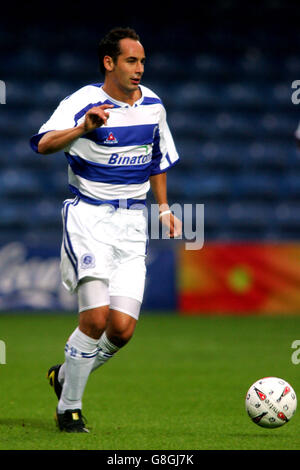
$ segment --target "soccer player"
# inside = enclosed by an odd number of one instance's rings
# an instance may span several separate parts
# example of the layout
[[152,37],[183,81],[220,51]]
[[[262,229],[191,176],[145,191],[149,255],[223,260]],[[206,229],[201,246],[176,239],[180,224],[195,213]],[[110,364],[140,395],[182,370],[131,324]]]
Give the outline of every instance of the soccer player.
[[99,45],[100,68],[104,75],[104,82],[85,86],[63,100],[49,119],[31,139],[31,146],[37,152],[45,155],[64,150],[68,163],[69,188],[76,198],[64,201],[62,210],[63,236],[61,251],[61,271],[63,285],[78,297],[79,324],[65,344],[65,363],[50,367],[47,376],[59,400],[56,411],[57,422],[60,429],[69,432],[88,432],[82,414],[82,397],[90,373],[113,357],[132,337],[138,320],[143,296],[146,270],[145,263],[147,248],[147,223],[144,211],[147,191],[151,188],[159,208],[161,222],[165,225],[171,238],[181,235],[181,221],[172,214],[168,206],[166,173],[179,159],[166,119],[166,112],[160,98],[141,83],[144,70],[145,56],[144,49],[136,32],[130,28],[114,28],[102,40]]

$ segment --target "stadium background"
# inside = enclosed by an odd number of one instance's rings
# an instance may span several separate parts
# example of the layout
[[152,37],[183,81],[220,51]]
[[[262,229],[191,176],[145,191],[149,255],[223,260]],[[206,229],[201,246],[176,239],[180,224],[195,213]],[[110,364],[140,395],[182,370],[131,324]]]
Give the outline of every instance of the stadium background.
[[189,313],[300,313],[300,156],[294,136],[299,120],[299,106],[292,103],[292,81],[300,79],[299,32],[300,9],[296,2],[263,0],[257,3],[223,1],[202,3],[197,9],[190,4],[163,8],[153,3],[144,10],[137,6],[88,4],[88,9],[80,2],[43,9],[31,2],[18,5],[14,13],[8,9],[0,20],[1,79],[6,83],[6,104],[0,107],[1,170],[0,175],[1,216],[0,221],[0,310],[75,310],[75,301],[61,288],[58,263],[61,235],[60,209],[63,200],[70,196],[67,187],[67,164],[63,153],[39,157],[29,147],[29,139],[49,117],[61,99],[87,83],[100,82],[97,59],[97,43],[104,33],[115,25],[132,26],[137,30],[146,49],[147,61],[143,83],[156,91],[165,103],[169,123],[182,161],[169,172],[169,203],[205,204],[205,241],[202,250],[185,251],[184,241],[151,241],[148,262],[148,277],[143,310]]

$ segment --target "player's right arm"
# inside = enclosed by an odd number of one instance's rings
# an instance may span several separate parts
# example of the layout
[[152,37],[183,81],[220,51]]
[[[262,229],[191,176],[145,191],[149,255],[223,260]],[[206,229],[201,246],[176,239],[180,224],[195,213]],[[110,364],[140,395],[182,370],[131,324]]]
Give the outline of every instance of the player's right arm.
[[75,127],[62,130],[54,130],[45,133],[38,143],[38,152],[42,154],[51,154],[59,151],[71,144],[71,142],[80,137],[84,134],[90,132],[99,127],[106,124],[110,114],[105,110],[113,107],[113,105],[103,104],[105,105],[95,106],[86,112],[84,122]]

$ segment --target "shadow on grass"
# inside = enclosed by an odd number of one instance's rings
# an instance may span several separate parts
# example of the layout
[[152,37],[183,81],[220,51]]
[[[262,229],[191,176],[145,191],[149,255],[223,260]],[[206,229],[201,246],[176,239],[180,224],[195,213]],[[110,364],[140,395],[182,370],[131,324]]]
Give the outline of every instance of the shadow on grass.
[[226,433],[226,436],[231,438],[236,437],[253,439],[254,438],[268,438],[275,439],[273,438],[279,439],[277,438],[282,439],[282,434],[276,434],[276,430],[272,432],[271,428],[269,432],[245,433],[246,432],[236,433]]
[[4,418],[0,419],[0,430],[2,426],[7,426],[10,428],[15,428],[17,427],[25,430],[28,429],[35,429],[49,431],[54,431],[58,432],[59,431],[55,424],[56,423],[52,423],[55,425],[50,424],[48,421],[46,422],[41,419],[35,418]]

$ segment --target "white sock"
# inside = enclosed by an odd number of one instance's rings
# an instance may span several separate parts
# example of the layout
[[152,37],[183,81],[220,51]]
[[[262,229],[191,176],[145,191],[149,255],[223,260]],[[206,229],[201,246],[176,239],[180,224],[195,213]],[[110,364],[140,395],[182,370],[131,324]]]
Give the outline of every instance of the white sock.
[[[119,348],[112,343],[110,341],[107,337],[106,333],[104,332],[101,337],[98,343],[98,353],[94,360],[94,362],[92,367],[91,372],[95,370],[109,360],[119,349]],[[65,371],[66,363],[63,363],[59,369],[58,380],[61,385],[63,385],[65,378]]]
[[98,352],[97,346],[99,341],[86,335],[77,327],[68,340],[65,347],[65,361],[63,369],[64,376],[63,389],[58,405],[58,412],[63,412],[68,409],[82,409],[82,398],[85,387],[94,362]]
[[63,385],[65,376],[65,361],[61,366],[59,370],[58,376],[58,380],[61,385]]
[[99,367],[108,361],[119,349],[119,347],[118,347],[112,343],[111,342],[107,337],[106,332],[104,331],[100,338],[99,342],[98,343],[98,353],[94,360],[93,366],[92,367],[92,371],[96,370]]

